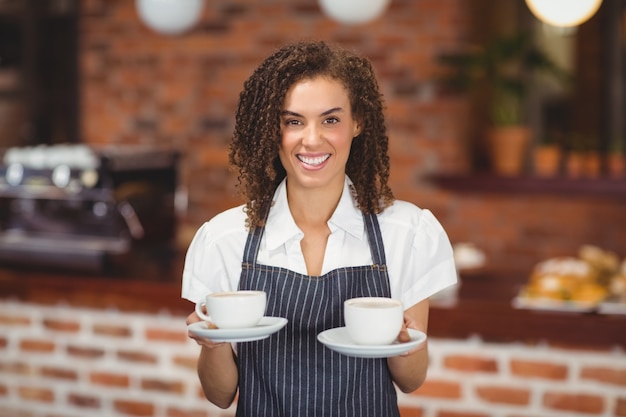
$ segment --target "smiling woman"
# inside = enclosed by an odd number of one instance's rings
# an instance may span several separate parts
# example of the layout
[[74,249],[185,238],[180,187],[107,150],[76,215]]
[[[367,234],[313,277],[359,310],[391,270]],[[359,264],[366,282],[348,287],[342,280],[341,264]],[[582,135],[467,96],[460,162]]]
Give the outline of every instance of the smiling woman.
[[[229,407],[238,393],[237,416],[320,415],[399,416],[396,387],[405,392],[416,390],[424,381],[429,358],[424,337],[417,342],[414,335],[427,333],[428,297],[457,281],[452,251],[447,235],[432,213],[407,202],[395,200],[387,182],[389,174],[388,144],[381,96],[370,61],[353,53],[321,42],[303,42],[285,46],[266,59],[247,80],[241,93],[229,159],[239,172],[240,188],[247,204],[225,211],[207,222],[198,230],[187,252],[183,276],[183,297],[195,303],[209,293],[240,290],[264,291],[267,295],[266,315],[288,319],[285,327],[261,340],[237,343],[234,351],[230,341],[190,332],[190,336],[202,347],[197,371],[207,399],[221,407]],[[345,326],[343,307],[345,300],[362,297],[395,298],[404,308],[400,329],[392,337],[402,349],[380,355],[359,355],[351,359],[317,341],[318,334]],[[195,326],[202,320],[195,312],[186,317],[188,326]]]

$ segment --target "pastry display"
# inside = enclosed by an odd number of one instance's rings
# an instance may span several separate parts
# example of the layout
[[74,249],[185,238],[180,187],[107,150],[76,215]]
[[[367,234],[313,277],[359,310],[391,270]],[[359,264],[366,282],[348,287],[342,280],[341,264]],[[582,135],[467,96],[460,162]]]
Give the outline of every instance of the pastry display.
[[621,264],[621,266],[616,274],[610,278],[609,283],[609,290],[612,298],[617,302],[626,303],[626,257]]
[[578,256],[582,260],[588,263],[594,271],[598,282],[603,285],[607,285],[611,279],[618,271],[620,267],[620,263],[618,255],[613,252],[604,250],[596,246],[590,245],[583,245],[579,250]]
[[608,301],[621,303],[626,308],[626,258],[621,263],[617,254],[592,245],[584,245],[579,248],[578,257],[570,256],[551,258],[540,262],[535,265],[530,274],[527,282],[520,290],[518,296],[514,301],[514,306],[522,308],[536,308],[575,311],[591,311]]

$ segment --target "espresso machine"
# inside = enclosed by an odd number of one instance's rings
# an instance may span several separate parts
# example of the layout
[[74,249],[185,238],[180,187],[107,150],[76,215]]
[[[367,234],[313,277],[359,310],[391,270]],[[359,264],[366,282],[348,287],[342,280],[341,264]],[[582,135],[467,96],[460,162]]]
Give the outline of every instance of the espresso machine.
[[34,267],[61,267],[65,269],[104,271],[111,265],[120,265],[137,250],[163,250],[174,245],[176,232],[176,217],[175,198],[177,186],[179,153],[173,150],[136,146],[98,148],[77,144],[9,148],[4,151],[0,165],[0,264]]

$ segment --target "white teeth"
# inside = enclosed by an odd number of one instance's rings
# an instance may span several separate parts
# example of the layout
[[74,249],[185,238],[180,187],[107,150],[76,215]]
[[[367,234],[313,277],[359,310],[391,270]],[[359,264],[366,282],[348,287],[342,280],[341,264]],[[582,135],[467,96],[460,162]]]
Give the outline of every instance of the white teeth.
[[303,162],[309,165],[315,166],[320,164],[322,163],[330,157],[330,155],[326,155],[315,157],[307,157],[300,155],[298,155],[298,159]]

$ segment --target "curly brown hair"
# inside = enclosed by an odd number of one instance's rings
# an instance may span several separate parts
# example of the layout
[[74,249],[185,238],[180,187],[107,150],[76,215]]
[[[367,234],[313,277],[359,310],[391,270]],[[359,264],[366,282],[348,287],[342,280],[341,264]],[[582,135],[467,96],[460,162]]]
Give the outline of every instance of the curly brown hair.
[[362,131],[352,144],[346,169],[346,173],[354,183],[355,198],[361,211],[367,214],[382,212],[395,199],[388,185],[389,171],[388,140],[383,110],[382,97],[370,60],[343,49],[318,40],[317,42],[299,42],[284,46],[263,61],[246,82],[240,95],[233,136],[230,146],[229,159],[232,166],[238,170],[239,191],[246,200],[247,226],[255,227],[264,225],[266,214],[270,207],[275,190],[286,174],[278,155],[281,138],[280,117],[286,95],[291,86],[300,81],[322,76],[340,81],[347,90],[354,117],[362,127]]

